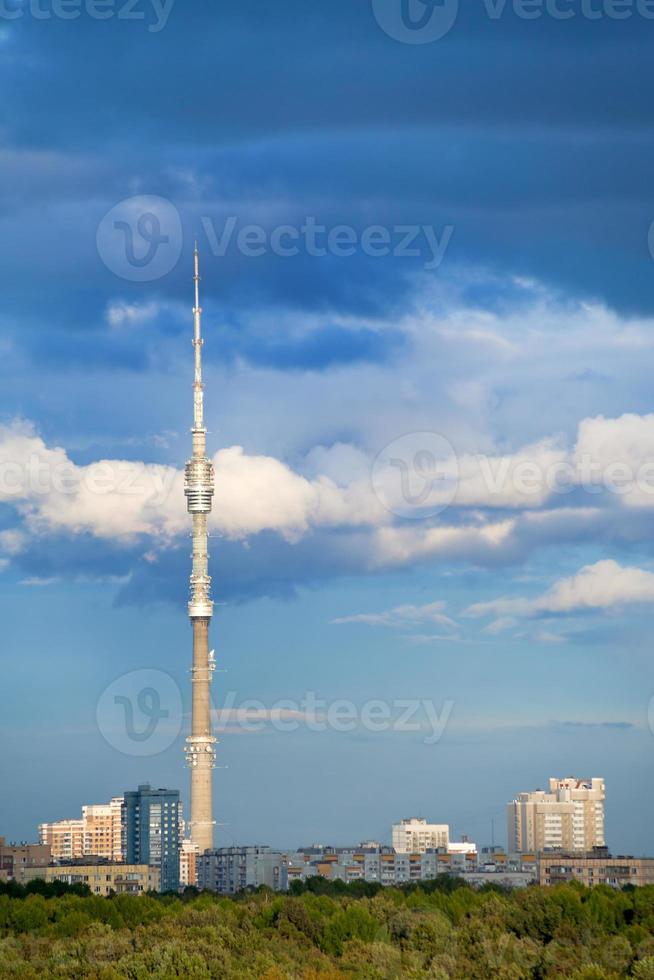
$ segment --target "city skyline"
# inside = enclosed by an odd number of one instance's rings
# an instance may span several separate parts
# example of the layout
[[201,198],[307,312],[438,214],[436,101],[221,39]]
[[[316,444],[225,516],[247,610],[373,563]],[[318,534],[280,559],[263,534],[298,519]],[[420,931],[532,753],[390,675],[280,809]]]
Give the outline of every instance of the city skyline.
[[[207,17],[201,6],[173,4],[165,24],[21,16],[0,21],[4,193],[0,219],[4,301],[0,345],[0,607],[2,622],[1,764],[0,832],[18,839],[44,819],[43,802],[61,815],[140,783],[179,787],[190,816],[182,747],[191,727],[188,608],[189,518],[183,499],[192,362],[190,300],[195,240],[201,253],[206,421],[216,485],[210,524],[217,670],[212,721],[220,745],[214,797],[215,845],[258,841],[279,845],[316,836],[338,844],[380,835],[403,813],[428,813],[481,845],[503,834],[506,802],[553,773],[601,773],[610,792],[605,835],[614,851],[650,854],[654,706],[650,643],[654,589],[654,392],[654,300],[651,57],[640,21],[531,21],[462,10],[447,37],[422,44],[402,43],[371,3],[272,7],[256,1]],[[119,80],[121,112],[111,88],[113,42],[138,47]],[[616,68],[625,79],[621,105],[612,96]],[[362,80],[362,56],[375,83],[373,99]],[[521,56],[508,60],[500,38]]]
[[[512,854],[537,854],[542,851],[573,851],[589,853],[598,848],[609,850],[604,832],[606,787],[603,777],[556,776],[548,778],[549,790],[517,791],[513,800],[506,803],[506,843],[498,842],[491,827],[491,841],[483,845],[472,842],[467,834],[463,834],[460,841],[452,840],[449,823],[432,823],[424,817],[411,816],[395,820],[388,833],[379,836],[380,843],[400,854],[443,849],[452,854],[463,855],[499,850]],[[176,809],[179,826],[179,846],[186,845],[189,852],[203,854],[203,849],[184,832],[193,824],[183,820],[183,805],[178,791],[141,785],[137,791],[126,791],[105,803],[82,803],[80,817],[65,817],[38,823],[39,844],[49,844],[55,860],[70,860],[88,856],[120,860],[126,844],[126,799],[138,796],[142,791],[148,794],[176,794],[178,802]],[[379,846],[373,837],[368,836],[360,847]],[[263,845],[233,841],[238,848],[259,847]]]

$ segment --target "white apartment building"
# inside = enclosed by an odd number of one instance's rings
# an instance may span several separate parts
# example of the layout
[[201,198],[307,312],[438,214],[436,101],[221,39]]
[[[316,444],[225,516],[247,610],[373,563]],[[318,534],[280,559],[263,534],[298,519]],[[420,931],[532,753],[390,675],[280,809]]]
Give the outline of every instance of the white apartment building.
[[508,851],[518,853],[533,853],[549,849],[557,849],[569,851],[590,851],[595,847],[605,847],[604,816],[605,787],[604,778],[582,779],[567,777],[562,779],[549,778],[549,791],[540,790],[520,793],[507,806]]
[[197,862],[199,851],[199,845],[188,838],[182,838],[180,841],[179,859],[180,863],[180,887],[195,886],[197,883]]
[[392,825],[392,846],[396,853],[401,854],[411,853],[416,854],[423,853],[430,849],[449,848],[449,824],[430,824],[423,818],[412,817],[403,819],[397,824]]

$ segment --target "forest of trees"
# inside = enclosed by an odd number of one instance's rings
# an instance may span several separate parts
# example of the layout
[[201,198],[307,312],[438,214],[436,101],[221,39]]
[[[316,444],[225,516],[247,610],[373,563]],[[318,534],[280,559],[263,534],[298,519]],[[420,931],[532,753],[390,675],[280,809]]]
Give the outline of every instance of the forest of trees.
[[420,978],[471,980],[569,977],[575,980],[603,980],[626,977],[654,980],[654,887],[617,891],[602,885],[589,890],[575,884],[548,888],[533,887],[506,892],[496,888],[473,890],[454,879],[444,879],[396,890],[362,883],[347,887],[315,878],[289,895],[278,895],[264,889],[232,899],[188,890],[184,895],[95,897],[83,886],[46,885],[38,881],[23,889],[10,883],[0,886],[0,978],[60,977],[105,980],[184,977],[190,980],[261,980],[322,980]]

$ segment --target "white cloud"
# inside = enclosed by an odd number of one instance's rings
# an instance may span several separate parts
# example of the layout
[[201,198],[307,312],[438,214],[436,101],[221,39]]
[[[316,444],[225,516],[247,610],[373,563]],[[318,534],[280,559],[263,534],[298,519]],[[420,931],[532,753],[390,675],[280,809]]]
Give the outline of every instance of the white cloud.
[[387,527],[376,529],[373,535],[371,563],[373,567],[400,566],[432,557],[443,558],[469,558],[473,560],[487,559],[502,552],[503,548],[511,544],[511,536],[517,524],[513,518],[493,523],[478,523],[474,525],[426,527],[421,524],[417,527]]
[[[0,428],[0,502],[14,504],[24,517],[29,529],[40,534],[64,530],[71,533],[90,532],[99,538],[130,540],[139,535],[151,535],[164,542],[189,530],[183,490],[183,472],[164,465],[113,459],[101,460],[85,466],[76,465],[61,447],[49,448],[28,423]],[[214,457],[216,475],[212,527],[230,538],[242,538],[270,529],[292,541],[316,527],[366,525],[381,523],[391,518],[374,496],[369,482],[361,481],[342,487],[326,476],[308,479],[273,457],[247,455],[240,446],[220,450]]]
[[157,318],[169,305],[152,301],[140,304],[117,300],[109,302],[105,312],[105,320],[112,329],[139,327]]
[[322,475],[309,480],[272,457],[247,455],[240,446],[219,451],[215,456],[216,478],[216,492],[214,500],[214,520],[220,530],[232,537],[242,537],[268,529],[277,530],[289,539],[297,538],[313,527],[368,525],[385,522],[391,518],[374,496],[369,481],[357,481],[341,487],[329,477]]
[[397,628],[406,628],[417,624],[434,623],[451,628],[456,628],[457,624],[444,613],[445,603],[438,601],[419,606],[409,604],[401,605],[379,613],[366,613],[350,615],[332,620],[332,624],[343,624],[358,623],[367,625]]
[[637,567],[625,567],[612,560],[603,560],[581,569],[578,575],[559,581],[542,600],[544,610],[555,612],[568,612],[580,609],[607,608],[614,606],[652,602],[654,598],[654,574]]
[[[372,565],[402,564],[430,556],[464,555],[500,548],[514,526],[512,519],[488,524],[481,515],[475,515],[474,525],[391,527],[392,516],[375,496],[369,476],[363,478],[360,454],[340,447],[312,455],[312,467],[322,460],[338,480],[323,474],[308,478],[271,456],[249,455],[238,445],[220,450],[214,457],[215,489],[211,528],[236,540],[271,529],[293,542],[313,529],[336,527],[367,527],[373,529],[370,551]],[[141,535],[155,537],[160,545],[189,530],[183,490],[183,472],[165,465],[114,459],[99,460],[85,466],[76,465],[61,447],[48,447],[30,424],[22,423],[0,428],[0,501],[14,504],[33,533],[43,534],[64,531],[74,534],[88,532],[105,539],[129,541]],[[349,458],[355,461],[356,478],[347,484],[344,463]]]
[[24,547],[26,539],[24,533],[17,529],[11,529],[0,532],[0,551],[10,555],[18,554]]
[[540,507],[551,497],[556,475],[566,463],[567,453],[554,439],[546,439],[532,445],[524,447],[512,454],[496,455],[465,455],[459,458],[459,481],[455,501],[462,506],[479,506],[509,508]]
[[643,415],[625,414],[617,418],[607,418],[600,416],[583,420],[579,426],[577,441],[574,452],[574,460],[577,472],[577,482],[589,488],[603,485],[619,496],[624,505],[638,507],[654,507],[654,414]]
[[225,706],[212,711],[213,720],[217,731],[225,734],[240,735],[257,734],[270,727],[280,731],[295,731],[301,724],[310,728],[318,724],[323,727],[328,716],[322,711],[291,707],[292,702],[288,702],[288,707],[275,706],[267,707],[260,702],[251,702],[244,707]]
[[474,604],[467,608],[465,614],[474,617],[490,615],[503,617],[528,616],[552,613],[566,614],[599,609],[609,609],[628,605],[654,603],[654,573],[636,567],[622,566],[612,560],[606,559],[584,567],[576,575],[559,580],[544,594],[535,598],[503,598]]
[[551,644],[558,645],[563,643],[566,641],[566,637],[560,634],[553,633],[549,631],[542,630],[534,632],[532,639],[536,642],[546,644]]
[[[439,475],[446,487],[447,481],[458,480],[454,503],[464,507],[538,509],[548,502],[566,496],[576,488],[584,488],[591,503],[602,489],[628,507],[654,507],[654,414],[641,416],[626,414],[616,418],[586,418],[579,423],[576,441],[571,449],[566,449],[560,437],[548,437],[510,453],[463,454],[439,464]],[[440,502],[437,482],[429,501]],[[448,502],[447,492],[442,491],[442,500]]]
[[501,633],[512,627],[517,623],[514,617],[505,616],[494,620],[481,631],[484,633],[493,636]]
[[[600,416],[582,420],[574,449],[566,451],[559,437],[545,438],[513,452],[459,455],[460,477],[454,510],[446,510],[431,520],[397,521],[376,496],[371,479],[372,458],[362,448],[340,443],[315,447],[293,467],[270,455],[247,453],[240,445],[221,449],[214,456],[216,477],[211,529],[234,540],[272,530],[291,543],[320,528],[363,531],[358,540],[364,556],[364,567],[375,570],[427,561],[462,560],[482,564],[518,558],[539,545],[626,532],[619,525],[620,502],[644,507],[654,501],[633,478],[629,493],[607,498],[606,494],[589,493],[578,506],[552,506],[552,476],[564,466],[572,486],[585,485],[588,458],[594,461],[593,491],[614,462],[641,474],[654,458],[654,416],[625,415],[611,420]],[[128,543],[144,535],[163,547],[188,532],[189,523],[184,501],[182,470],[166,465],[118,459],[97,460],[86,465],[76,465],[62,447],[47,444],[28,422],[0,427],[0,503],[12,504],[24,521],[22,528],[0,533],[0,560],[5,562],[25,546],[26,534],[90,533],[99,538]],[[495,617],[522,615],[524,599],[499,600],[509,605]],[[492,517],[496,506],[510,512],[498,519]]]
[[458,634],[410,634],[405,637],[411,644],[419,646],[445,642],[452,643],[458,643],[463,642],[463,638]]

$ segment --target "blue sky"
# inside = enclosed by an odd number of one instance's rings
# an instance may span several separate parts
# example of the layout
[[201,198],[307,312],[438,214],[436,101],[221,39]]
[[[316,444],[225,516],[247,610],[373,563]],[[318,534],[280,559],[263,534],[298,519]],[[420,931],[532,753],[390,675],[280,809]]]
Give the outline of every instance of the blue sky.
[[[607,786],[607,836],[614,851],[652,852],[651,611],[654,594],[654,406],[651,381],[654,341],[652,31],[645,3],[620,8],[601,0],[544,5],[532,20],[517,3],[446,4],[453,26],[433,41],[399,26],[400,0],[136,4],[129,15],[119,0],[99,19],[88,1],[69,7],[6,2],[0,13],[0,251],[0,596],[3,675],[0,834],[29,840],[39,821],[61,818],[145,780],[188,790],[182,750],[189,700],[190,632],[185,614],[190,547],[179,472],[190,451],[192,242],[201,249],[209,444],[217,468],[213,531],[215,704],[222,729],[216,793],[217,843],[344,843],[388,835],[392,821],[419,812],[483,844],[504,839],[504,805],[517,792],[542,786],[551,775],[605,776]],[[181,693],[147,755],[136,755],[102,706],[111,684],[144,669]],[[385,731],[364,723],[372,700],[389,706]],[[414,704],[416,725],[402,731],[400,701]],[[333,723],[339,700],[354,724]],[[416,23],[430,8],[410,0]]]

